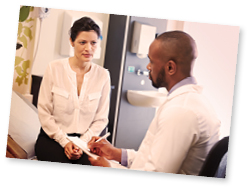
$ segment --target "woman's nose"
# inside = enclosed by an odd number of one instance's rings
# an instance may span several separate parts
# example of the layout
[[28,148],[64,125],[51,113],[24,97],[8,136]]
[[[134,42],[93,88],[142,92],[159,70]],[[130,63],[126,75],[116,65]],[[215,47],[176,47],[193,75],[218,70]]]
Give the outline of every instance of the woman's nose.
[[87,51],[91,50],[91,44],[90,43],[86,43],[85,46],[85,50]]

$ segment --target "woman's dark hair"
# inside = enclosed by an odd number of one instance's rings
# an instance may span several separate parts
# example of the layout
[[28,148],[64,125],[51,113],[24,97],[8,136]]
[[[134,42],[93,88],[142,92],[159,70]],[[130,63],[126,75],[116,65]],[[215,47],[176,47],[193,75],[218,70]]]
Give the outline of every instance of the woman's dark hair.
[[99,38],[101,34],[100,28],[99,27],[91,18],[87,17],[83,17],[75,21],[73,25],[70,30],[70,35],[72,42],[74,42],[79,32],[84,31],[88,31],[93,30],[97,33],[98,37]]

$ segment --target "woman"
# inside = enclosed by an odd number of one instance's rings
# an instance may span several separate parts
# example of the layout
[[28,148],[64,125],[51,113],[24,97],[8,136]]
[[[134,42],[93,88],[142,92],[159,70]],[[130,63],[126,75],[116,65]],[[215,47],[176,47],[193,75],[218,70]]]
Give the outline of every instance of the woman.
[[96,49],[98,40],[100,36],[100,28],[93,20],[87,17],[84,17],[74,22],[70,30],[70,42],[74,50],[74,56],[64,59],[57,60],[50,63],[46,70],[41,84],[38,102],[38,111],[39,117],[42,127],[35,146],[36,155],[39,160],[46,161],[81,164],[86,165],[90,165],[86,154],[65,137],[69,136],[76,136],[87,142],[94,136],[98,136],[106,126],[108,122],[109,103],[110,83],[110,79],[109,72],[105,69],[91,62]]

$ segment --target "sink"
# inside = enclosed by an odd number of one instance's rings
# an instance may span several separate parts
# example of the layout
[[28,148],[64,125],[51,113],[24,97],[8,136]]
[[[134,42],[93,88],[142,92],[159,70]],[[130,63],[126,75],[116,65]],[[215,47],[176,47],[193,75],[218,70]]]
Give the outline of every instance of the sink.
[[158,107],[166,100],[167,96],[167,94],[161,92],[155,91],[143,91],[131,90],[127,90],[127,97],[128,101],[131,105],[145,107]]

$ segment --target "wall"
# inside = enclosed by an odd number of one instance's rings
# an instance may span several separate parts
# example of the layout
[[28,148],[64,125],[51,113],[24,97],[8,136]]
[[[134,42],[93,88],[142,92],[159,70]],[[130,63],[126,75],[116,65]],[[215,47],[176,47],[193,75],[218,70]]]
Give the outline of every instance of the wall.
[[[147,70],[146,67],[149,61],[148,58],[139,59],[135,54],[130,52],[131,40],[132,39],[133,23],[135,21],[145,24],[158,27],[156,33],[161,33],[166,31],[167,20],[163,19],[159,19],[139,17],[134,17],[132,16],[129,23],[128,36],[126,48],[126,53],[123,72],[123,79],[121,89],[121,95],[120,99],[118,121],[117,120],[116,133],[115,144],[117,147],[138,149],[139,146],[155,114],[155,108],[137,107],[132,105],[128,103],[126,95],[127,90],[156,90],[152,85],[150,80],[145,76],[138,76],[134,73],[128,73],[128,66],[134,66],[136,71],[139,69],[143,70]],[[145,84],[141,85],[141,80],[145,80]]]
[[[51,9],[49,16],[42,21],[41,33],[37,56],[33,68],[32,73],[33,75],[42,76],[45,70],[48,63],[56,59],[67,57],[60,55],[61,35],[61,31],[64,30],[62,26],[63,26],[63,17],[66,10],[56,9]],[[105,49],[108,24],[109,18],[109,14],[98,13],[94,13],[81,11],[70,11],[78,15],[93,17],[97,18],[103,22],[103,28],[102,33],[103,39],[101,43],[102,52],[100,59],[95,59],[92,61],[99,65],[103,66],[104,62]],[[40,25],[38,20],[37,28],[37,32],[36,41],[38,41],[38,36]]]
[[198,50],[198,57],[195,63],[194,67],[193,74],[197,80],[198,84],[203,85],[203,93],[209,100],[213,106],[218,116],[221,121],[221,138],[230,135],[231,120],[234,90],[235,77],[236,69],[238,46],[239,38],[239,27],[235,26],[220,25],[204,23],[187,22],[185,21],[168,20],[167,31],[174,30],[181,30],[186,32],[190,34],[195,40],[197,44]]
[[198,57],[194,66],[193,74],[196,78],[199,84],[204,87],[203,94],[209,99],[216,111],[222,123],[221,126],[221,137],[229,135],[230,131],[232,111],[233,99],[235,76],[237,57],[239,34],[239,27],[222,25],[199,23],[189,22],[185,22],[184,27],[184,31],[190,34],[195,40],[197,44],[198,50]]

